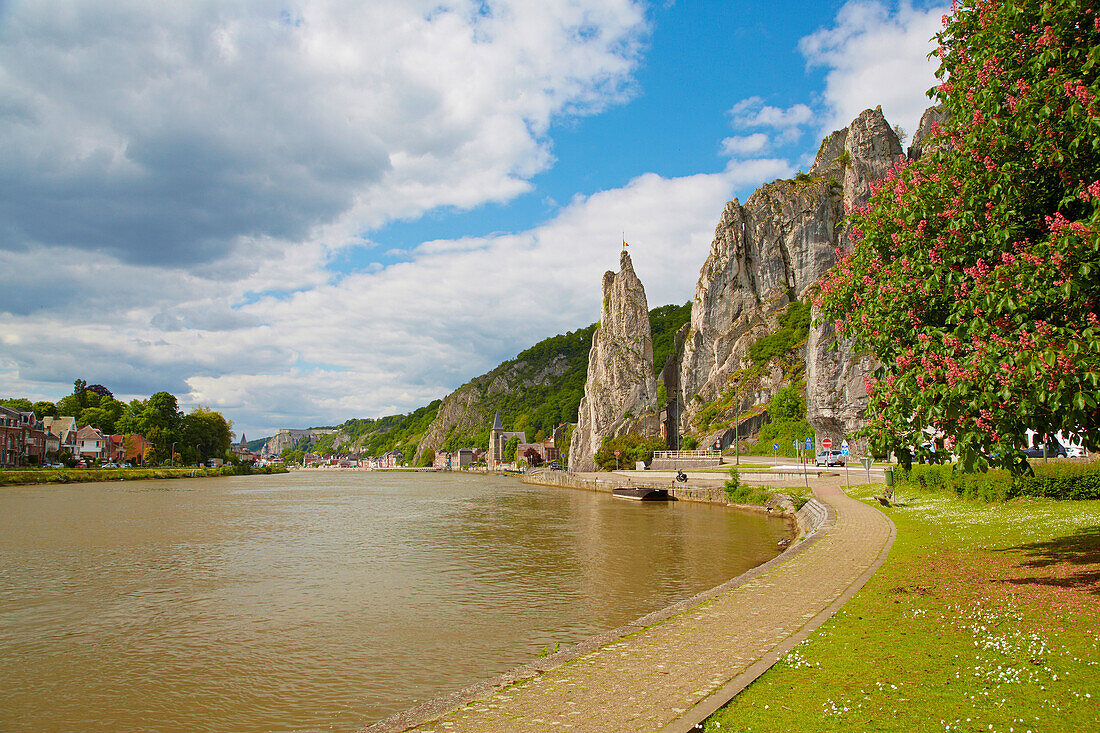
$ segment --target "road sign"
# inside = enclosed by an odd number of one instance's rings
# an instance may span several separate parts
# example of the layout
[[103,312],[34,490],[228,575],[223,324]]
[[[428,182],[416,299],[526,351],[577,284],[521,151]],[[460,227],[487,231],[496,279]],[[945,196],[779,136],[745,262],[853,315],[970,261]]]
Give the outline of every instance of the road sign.
[[805,450],[813,450],[813,437],[806,437],[805,439],[804,446]]
[[773,451],[777,451],[779,446],[778,443],[773,443]]
[[822,448],[827,449],[831,448],[832,444],[831,438],[826,437],[822,439],[821,444]]
[[843,441],[842,439],[841,447],[845,449],[849,448],[849,446],[848,442],[845,438]]
[[844,445],[841,449],[841,452],[843,456],[847,458],[850,455],[848,446]]
[[873,462],[873,457],[865,457],[860,460],[865,469],[869,470]]

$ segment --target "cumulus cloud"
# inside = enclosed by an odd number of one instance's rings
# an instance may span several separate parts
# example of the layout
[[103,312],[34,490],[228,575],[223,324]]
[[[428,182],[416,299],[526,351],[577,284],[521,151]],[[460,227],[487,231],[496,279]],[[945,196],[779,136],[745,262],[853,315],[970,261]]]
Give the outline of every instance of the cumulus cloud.
[[800,103],[795,104],[785,109],[778,107],[764,104],[764,100],[756,95],[736,103],[728,112],[735,126],[744,128],[767,127],[784,130],[806,124],[813,118],[813,113],[807,105]]
[[924,93],[936,83],[934,73],[938,65],[936,58],[929,59],[928,54],[936,47],[931,37],[941,29],[941,17],[950,10],[944,3],[924,10],[904,0],[896,8],[876,0],[851,0],[838,11],[834,24],[801,39],[800,49],[810,67],[827,68],[823,98],[826,113],[820,129],[822,135],[846,125],[864,109],[881,105],[884,114],[891,123],[899,124],[910,134],[915,131],[921,115],[931,103]]
[[769,145],[769,136],[763,133],[755,133],[744,136],[733,136],[723,139],[720,146],[722,155],[728,157],[747,157],[759,154],[765,151]]
[[164,4],[46,0],[14,4],[7,12],[0,50],[0,248],[14,251],[37,245],[94,250],[132,264],[203,265],[264,241],[290,248],[307,238],[337,237],[329,246],[341,246],[347,233],[444,206],[468,208],[490,201],[506,201],[530,189],[528,180],[551,162],[546,131],[555,116],[593,113],[630,95],[631,75],[646,28],[643,9],[631,0],[508,2],[485,3],[474,0],[304,0],[291,6],[273,0],[228,4],[211,0]]

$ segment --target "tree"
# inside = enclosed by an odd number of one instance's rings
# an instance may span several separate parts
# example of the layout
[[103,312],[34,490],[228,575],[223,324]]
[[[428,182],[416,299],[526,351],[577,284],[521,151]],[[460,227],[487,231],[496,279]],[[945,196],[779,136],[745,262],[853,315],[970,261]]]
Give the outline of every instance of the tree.
[[232,441],[232,424],[220,413],[203,406],[197,406],[182,419],[181,436],[182,448],[181,452],[194,459],[194,462],[201,462],[210,457],[223,457],[228,450]]
[[929,94],[950,113],[950,120],[932,134],[926,157],[910,163],[899,162],[875,191],[869,204],[850,215],[853,247],[821,282],[817,304],[839,332],[873,355],[881,365],[870,384],[869,436],[908,459],[907,447],[926,443],[930,431],[959,455],[966,469],[985,468],[988,460],[1019,472],[1029,470],[1019,451],[1027,428],[1046,436],[1060,430],[1078,435],[1089,449],[1100,447],[1100,316],[1100,21],[1090,1],[971,0],[952,13],[938,37],[941,83]]
[[114,434],[119,420],[125,411],[125,405],[111,397],[97,398],[94,393],[89,396],[89,405],[93,400],[98,403],[94,406],[90,406],[82,409],[77,417],[80,425],[91,425],[97,427],[106,434]]
[[517,460],[516,451],[520,442],[518,436],[512,436],[506,441],[503,456],[503,460],[507,462]]
[[58,409],[55,403],[47,401],[38,401],[32,404],[31,409],[39,419],[49,416],[58,416]]

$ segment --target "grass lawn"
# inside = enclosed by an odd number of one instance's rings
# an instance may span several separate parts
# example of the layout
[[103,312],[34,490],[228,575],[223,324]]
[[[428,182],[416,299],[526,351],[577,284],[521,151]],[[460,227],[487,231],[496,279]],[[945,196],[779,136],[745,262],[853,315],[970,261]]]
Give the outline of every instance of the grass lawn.
[[[897,525],[897,539],[884,566],[840,612],[703,725],[706,731],[998,731],[1003,732],[1100,731],[1100,501],[1071,502],[1025,499],[991,505],[899,486],[897,506],[884,510]],[[851,495],[867,501],[882,485],[853,487]]]

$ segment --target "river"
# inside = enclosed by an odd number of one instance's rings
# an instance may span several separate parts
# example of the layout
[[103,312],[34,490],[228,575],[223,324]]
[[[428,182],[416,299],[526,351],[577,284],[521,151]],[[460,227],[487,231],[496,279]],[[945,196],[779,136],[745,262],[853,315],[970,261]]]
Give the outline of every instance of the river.
[[629,502],[585,491],[525,485],[516,480],[479,475],[301,471],[283,475],[0,488],[0,731],[284,731],[351,730],[422,701],[529,661],[545,648],[574,643],[717,584],[774,556],[788,526],[778,519],[699,504]]

